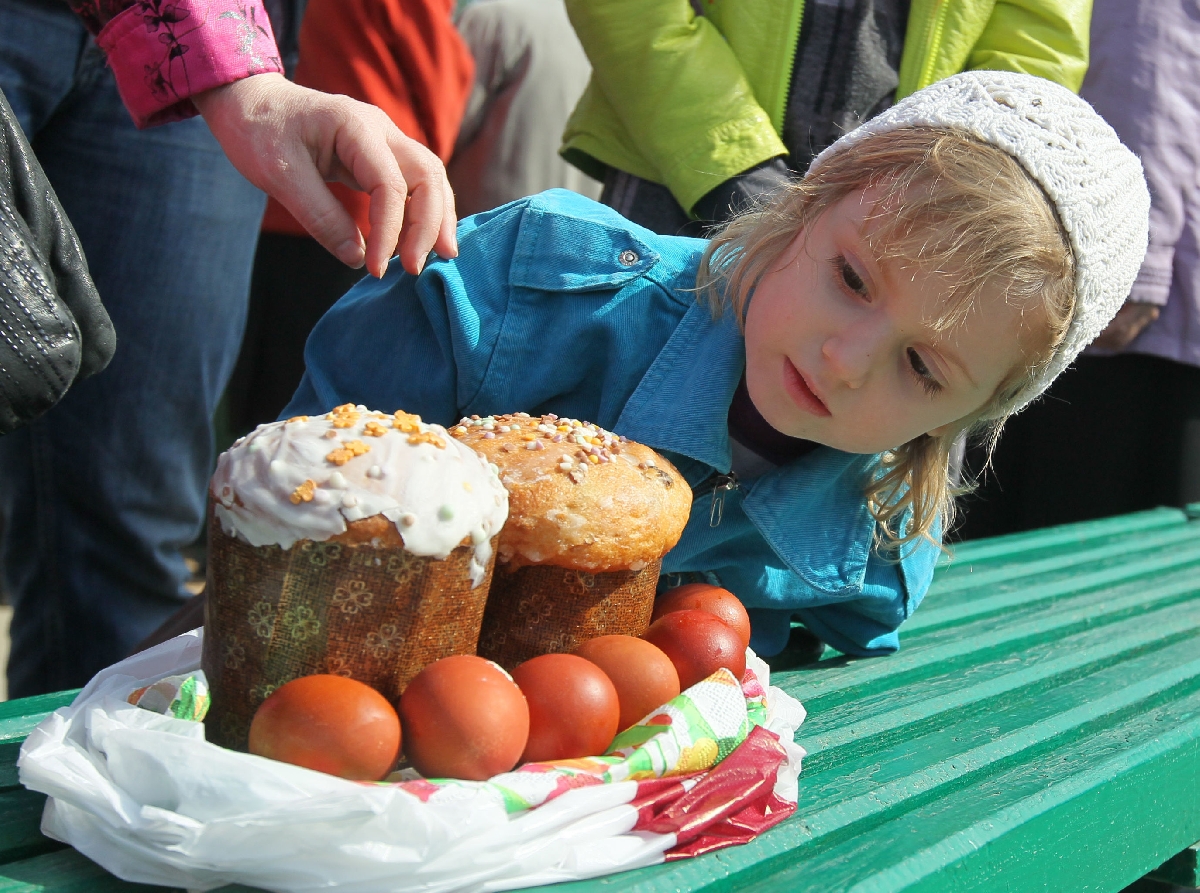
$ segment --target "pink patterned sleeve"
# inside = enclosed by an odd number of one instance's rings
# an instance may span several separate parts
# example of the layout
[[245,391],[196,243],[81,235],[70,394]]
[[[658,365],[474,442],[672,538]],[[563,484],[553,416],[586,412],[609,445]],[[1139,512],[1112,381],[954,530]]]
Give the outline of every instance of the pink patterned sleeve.
[[91,28],[100,28],[95,40],[107,55],[122,98],[139,129],[190,117],[198,113],[190,98],[199,93],[258,73],[283,71],[268,17],[260,0],[136,0],[124,4],[119,0],[86,0],[77,10]]

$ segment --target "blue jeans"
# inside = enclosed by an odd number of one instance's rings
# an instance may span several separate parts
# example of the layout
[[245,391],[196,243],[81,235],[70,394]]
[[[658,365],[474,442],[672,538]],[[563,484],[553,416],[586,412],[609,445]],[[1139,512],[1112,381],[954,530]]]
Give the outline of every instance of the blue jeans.
[[213,454],[212,416],[236,357],[245,321],[249,276],[265,198],[233,169],[200,118],[139,132],[121,103],[103,56],[65,4],[43,0],[0,0],[0,83],[83,244],[94,281],[117,330],[117,353],[107,370],[74,386],[59,405],[30,426],[0,439],[0,505],[4,522],[0,556],[4,586],[14,606],[8,675],[10,696],[17,697],[82,685],[97,670],[119,659],[175,610],[187,595],[183,585],[187,572],[180,550],[201,531]]

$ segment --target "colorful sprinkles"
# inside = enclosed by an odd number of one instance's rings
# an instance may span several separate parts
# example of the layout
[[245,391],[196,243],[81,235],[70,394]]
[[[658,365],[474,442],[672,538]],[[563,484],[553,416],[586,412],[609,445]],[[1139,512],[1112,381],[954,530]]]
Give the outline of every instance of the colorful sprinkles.
[[[507,442],[500,447],[504,453],[523,448],[532,451],[545,450],[547,443],[574,445],[577,449],[557,462],[557,469],[577,483],[582,483],[590,467],[612,462],[622,452],[627,439],[590,423],[551,414],[535,417],[525,413],[481,417],[477,415],[465,417],[450,429],[450,434],[460,440],[470,435],[492,440],[499,434],[520,433],[517,443]],[[638,463],[642,469],[653,465],[651,460],[646,463]]]

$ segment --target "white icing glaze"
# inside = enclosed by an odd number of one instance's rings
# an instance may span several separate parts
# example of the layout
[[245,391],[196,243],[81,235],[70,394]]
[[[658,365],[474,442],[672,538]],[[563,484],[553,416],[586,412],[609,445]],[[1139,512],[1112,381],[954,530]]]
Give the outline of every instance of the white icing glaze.
[[[452,437],[441,426],[424,424],[414,416],[390,416],[347,405],[325,415],[263,425],[220,456],[211,486],[217,517],[227,535],[238,536],[255,546],[273,544],[289,549],[299,539],[323,541],[346,530],[349,522],[381,514],[396,524],[407,550],[417,555],[445,558],[468,536],[475,549],[470,574],[475,586],[481,582],[492,553],[491,541],[507,518],[508,495],[489,461]],[[329,456],[357,441],[359,455],[338,454],[339,465]],[[370,435],[383,428],[381,436]]]

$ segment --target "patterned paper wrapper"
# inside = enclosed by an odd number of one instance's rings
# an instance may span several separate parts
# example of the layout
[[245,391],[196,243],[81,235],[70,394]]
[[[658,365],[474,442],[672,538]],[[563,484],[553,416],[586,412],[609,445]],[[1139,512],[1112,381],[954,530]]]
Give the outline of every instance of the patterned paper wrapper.
[[570,653],[588,639],[615,634],[640,636],[647,630],[653,608],[661,561],[656,561],[639,571],[613,571],[594,574],[550,565],[527,566],[514,571],[506,571],[502,565],[497,569],[492,581],[479,642],[479,654],[510,670],[525,660],[545,653]]
[[468,569],[474,548],[461,545],[445,559],[416,556],[400,548],[303,540],[286,550],[276,546],[255,547],[224,532],[210,516],[203,667],[210,686],[212,703],[206,723],[207,740],[238,750],[246,750],[250,722],[259,704],[279,686],[299,676],[320,673],[348,676],[372,686],[394,703],[409,681],[428,663],[449,655],[475,653],[492,569],[477,587],[472,587]]

